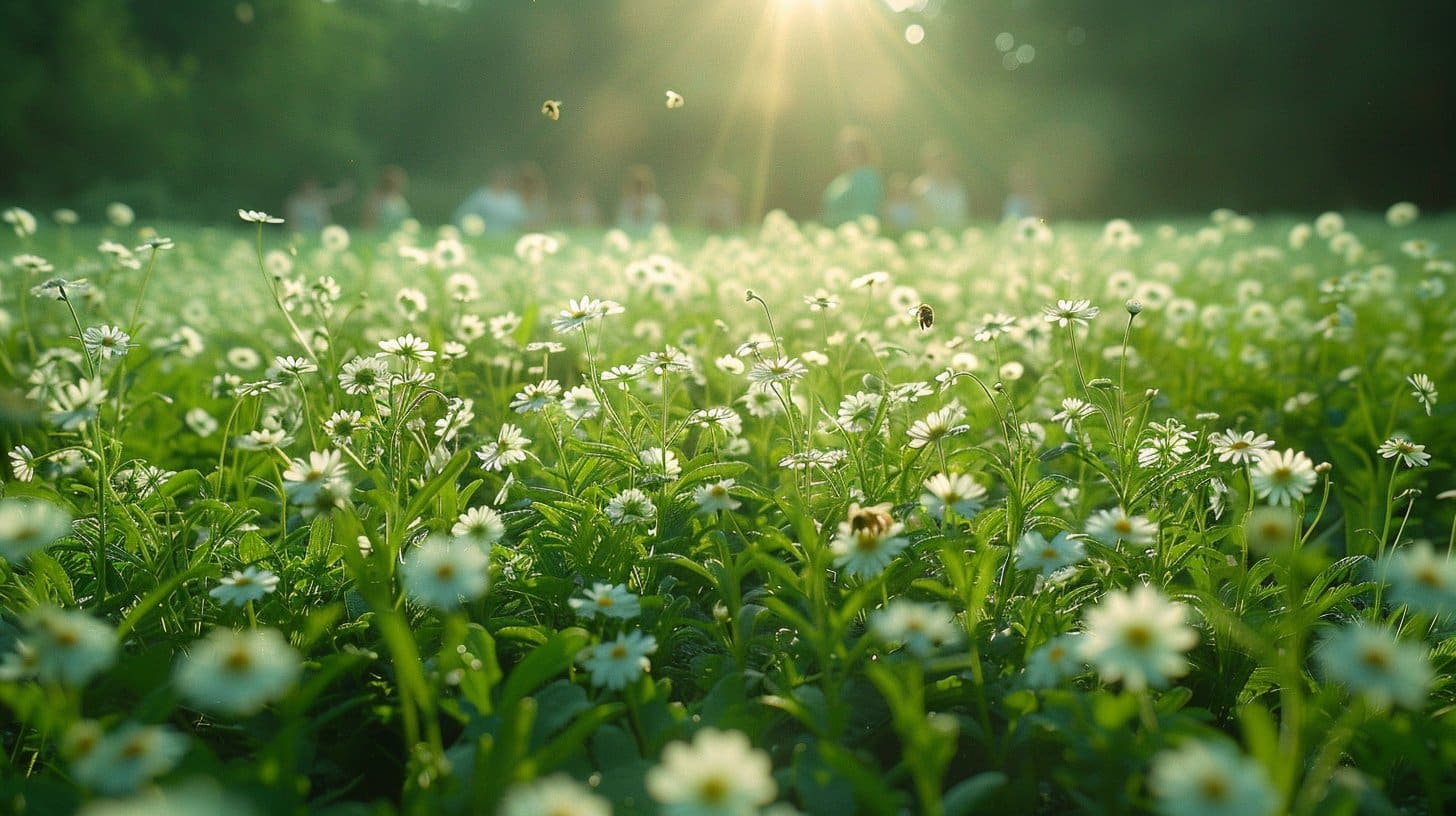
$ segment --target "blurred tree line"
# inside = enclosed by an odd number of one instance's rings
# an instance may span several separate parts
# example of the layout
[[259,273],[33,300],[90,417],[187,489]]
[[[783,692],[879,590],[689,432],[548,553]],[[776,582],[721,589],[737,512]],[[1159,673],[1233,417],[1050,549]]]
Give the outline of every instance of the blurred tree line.
[[[707,170],[720,167],[742,178],[749,202],[812,218],[824,183],[836,172],[828,144],[841,124],[860,122],[880,137],[887,167],[916,173],[921,143],[937,136],[956,146],[978,217],[996,216],[1008,166],[1025,165],[1040,178],[1057,216],[1202,212],[1221,204],[1249,211],[1377,207],[1408,197],[1431,209],[1452,204],[1456,49],[1448,45],[1452,3],[1236,0],[1153,3],[1137,0],[935,0],[898,15],[881,0],[831,0],[791,13],[785,0],[480,0],[443,4],[412,0],[11,0],[0,5],[0,204],[76,207],[92,219],[109,200],[123,200],[149,215],[218,222],[239,206],[275,210],[303,176],[355,181],[363,197],[380,165],[399,164],[412,174],[409,197],[422,219],[438,221],[497,164],[532,159],[544,167],[556,199],[585,183],[609,210],[625,166],[644,161],[656,167],[672,214],[680,214]],[[1012,69],[995,39],[1004,32],[1035,48],[1035,58]],[[562,119],[552,123],[537,112],[544,98],[563,99]],[[765,26],[779,25],[777,51],[753,49]],[[672,87],[689,100],[681,111],[664,111],[661,94]],[[899,34],[912,22],[924,23],[925,41],[912,47]]]

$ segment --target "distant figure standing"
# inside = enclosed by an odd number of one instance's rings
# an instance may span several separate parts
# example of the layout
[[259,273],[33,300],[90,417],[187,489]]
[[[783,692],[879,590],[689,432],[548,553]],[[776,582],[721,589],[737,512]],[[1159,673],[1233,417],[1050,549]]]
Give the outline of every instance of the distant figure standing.
[[406,220],[411,217],[411,209],[403,194],[407,184],[407,175],[403,169],[394,165],[388,165],[381,169],[377,182],[365,204],[362,222],[365,229],[395,230]]
[[516,177],[516,189],[520,197],[523,209],[523,220],[521,226],[526,231],[540,231],[547,228],[551,220],[551,212],[545,176],[540,166],[534,162],[527,161],[520,164]]
[[866,215],[878,216],[885,193],[883,180],[877,166],[878,152],[868,133],[859,127],[849,126],[841,131],[836,141],[836,158],[841,172],[826,188],[823,198],[824,223],[833,227]]
[[907,173],[896,172],[889,176],[887,193],[881,216],[886,229],[892,234],[900,234],[916,226],[918,213],[915,199],[911,194],[911,184]]
[[1008,185],[1009,191],[1003,206],[1003,220],[1017,221],[1030,217],[1045,217],[1046,211],[1045,202],[1032,171],[1024,165],[1015,165],[1008,171]]
[[347,180],[332,190],[324,190],[316,176],[309,176],[304,178],[297,189],[290,195],[285,204],[285,215],[287,223],[296,231],[304,233],[316,233],[333,223],[332,206],[347,201],[354,193],[353,183]]
[[590,187],[585,184],[580,184],[575,189],[568,207],[567,217],[571,226],[579,228],[595,228],[601,225],[601,213],[600,208]]
[[624,182],[618,209],[617,226],[629,234],[644,235],[665,219],[665,203],[656,190],[655,174],[647,165],[637,165],[630,168]]
[[968,222],[968,199],[965,185],[956,174],[954,158],[948,146],[944,142],[936,140],[927,143],[922,150],[923,173],[912,182],[910,190],[917,203],[920,223],[924,226],[958,230]]
[[487,184],[477,189],[456,208],[452,217],[453,223],[460,225],[471,214],[484,220],[485,232],[492,234],[504,234],[519,231],[526,222],[527,213],[520,194],[514,187],[514,175],[509,167],[501,166],[493,171]]
[[737,230],[742,225],[738,199],[739,187],[737,179],[725,171],[715,170],[709,172],[699,193],[695,207],[695,215],[698,226],[705,230],[715,232],[724,232]]

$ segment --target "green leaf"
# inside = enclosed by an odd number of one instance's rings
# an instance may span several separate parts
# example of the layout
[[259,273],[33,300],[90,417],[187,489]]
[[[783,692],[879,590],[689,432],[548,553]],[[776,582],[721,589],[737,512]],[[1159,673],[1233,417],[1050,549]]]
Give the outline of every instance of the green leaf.
[[436,475],[432,478],[414,495],[406,509],[402,519],[409,521],[422,517],[426,508],[438,493],[448,484],[452,484],[467,465],[471,452],[468,448],[456,453]]
[[990,796],[1006,784],[1008,780],[1005,774],[997,771],[988,771],[969,778],[954,785],[945,793],[942,802],[946,816],[969,816]]
[[205,575],[209,576],[219,574],[219,568],[214,563],[204,562],[195,565],[184,571],[173,575],[146,595],[143,599],[130,609],[117,628],[117,639],[122,639],[138,625],[150,611],[161,603],[186,581]]
[[509,674],[504,683],[498,710],[510,710],[516,703],[544,685],[547,681],[566,671],[573,663],[577,655],[590,639],[590,634],[579,628],[569,628],[556,633],[526,656]]

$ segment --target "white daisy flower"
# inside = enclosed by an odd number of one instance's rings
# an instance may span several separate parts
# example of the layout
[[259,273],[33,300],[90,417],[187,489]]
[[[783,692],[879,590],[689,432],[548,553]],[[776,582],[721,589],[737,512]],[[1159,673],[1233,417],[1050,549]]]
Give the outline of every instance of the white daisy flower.
[[260,600],[277,589],[279,578],[271,572],[254,566],[248,566],[245,570],[232,572],[231,576],[221,578],[218,586],[210,590],[209,594],[221,604],[231,604],[241,607],[250,602]]
[[229,716],[247,716],[255,713],[268,703],[282,698],[293,686],[301,670],[300,655],[276,629],[262,628],[240,631],[217,627],[204,639],[194,642],[174,670],[174,682],[181,695],[201,710]]
[[1086,631],[1081,640],[1082,656],[1095,666],[1100,676],[1107,682],[1121,681],[1128,690],[1138,692],[1150,687],[1163,687],[1171,678],[1184,676],[1188,670],[1188,661],[1183,655],[1198,642],[1197,632],[1186,624],[1186,606],[1168,601],[1158,590],[1146,586],[1140,586],[1131,592],[1113,591],[1101,603],[1086,613]]
[[657,643],[654,637],[639,630],[624,633],[620,633],[614,641],[606,641],[583,650],[577,659],[591,675],[591,681],[594,686],[603,686],[618,691],[650,670],[649,656],[657,651]]
[[454,610],[464,603],[474,601],[484,596],[488,587],[488,557],[486,549],[473,540],[437,535],[430,536],[407,553],[400,571],[401,581],[407,595],[415,602],[442,611]]

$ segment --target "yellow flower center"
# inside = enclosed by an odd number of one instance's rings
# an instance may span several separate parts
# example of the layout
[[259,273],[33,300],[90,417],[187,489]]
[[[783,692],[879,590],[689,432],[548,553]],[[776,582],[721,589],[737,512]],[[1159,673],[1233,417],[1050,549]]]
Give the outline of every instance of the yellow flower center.
[[1150,646],[1153,641],[1153,636],[1151,631],[1147,626],[1140,624],[1136,624],[1126,629],[1125,638],[1127,643],[1134,648],[1139,649],[1144,649]]
[[252,664],[252,655],[244,648],[238,648],[229,653],[223,661],[223,667],[230,672],[240,673],[249,669]]
[[699,789],[700,798],[703,803],[716,804],[724,802],[728,799],[731,788],[722,777],[713,776],[703,780]]
[[1230,785],[1225,777],[1209,775],[1202,778],[1199,783],[1199,791],[1206,801],[1221,803],[1227,801],[1231,794]]
[[1390,660],[1389,655],[1384,652],[1377,649],[1371,649],[1364,652],[1360,657],[1361,663],[1370,668],[1378,670],[1384,670],[1389,668],[1390,664]]

